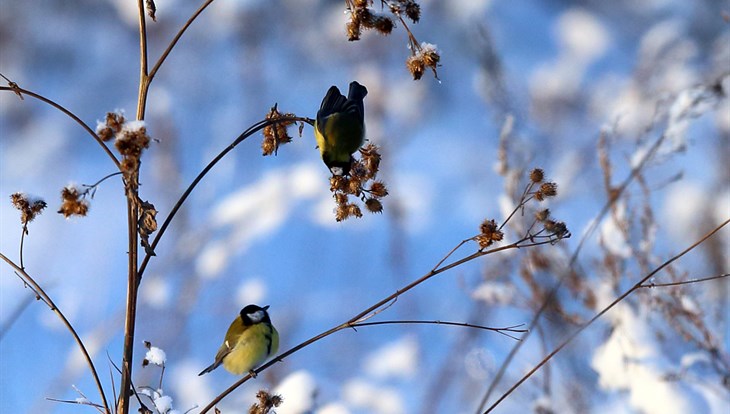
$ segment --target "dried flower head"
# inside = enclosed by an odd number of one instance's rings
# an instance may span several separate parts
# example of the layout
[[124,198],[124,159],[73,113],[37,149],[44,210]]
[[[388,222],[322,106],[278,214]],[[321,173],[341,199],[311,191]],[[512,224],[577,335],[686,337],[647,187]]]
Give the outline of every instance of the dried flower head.
[[157,230],[157,224],[156,217],[157,211],[152,203],[145,201],[141,201],[140,206],[140,215],[138,221],[138,232],[140,236],[141,245],[145,248],[146,253],[154,256],[155,254],[149,242],[149,236]]
[[473,238],[479,245],[479,249],[481,250],[485,249],[490,246],[496,242],[500,241],[504,238],[504,234],[499,228],[495,220],[484,220],[479,227],[480,234]]
[[500,230],[498,225],[496,221],[492,219],[486,219],[480,226],[480,231],[481,233],[474,238],[477,242],[479,244],[480,250],[484,249],[488,247],[494,243],[502,240],[504,236],[503,232]]
[[417,23],[420,19],[420,5],[416,1],[412,0],[406,0],[404,6],[403,5],[406,16],[414,23]]
[[335,212],[335,217],[338,222],[351,217],[362,217],[362,210],[357,204],[350,202],[350,195],[358,198],[365,204],[365,209],[373,213],[382,212],[383,208],[380,199],[388,195],[386,185],[381,181],[374,181],[378,171],[381,158],[378,147],[370,143],[359,150],[361,157],[353,160],[348,176],[333,175],[330,179],[330,189],[337,205]]
[[384,35],[389,35],[392,31],[394,27],[394,23],[392,19],[386,16],[373,14],[372,21],[372,26],[375,30]]
[[535,213],[536,220],[542,222],[543,222],[549,218],[550,214],[550,210],[548,209],[544,209]]
[[145,7],[149,16],[152,20],[156,22],[156,11],[157,9],[155,4],[153,0],[146,0],[145,3]]
[[557,195],[557,184],[552,182],[546,182],[541,185],[539,191],[544,194],[545,197],[552,197]]
[[266,414],[273,413],[272,409],[282,405],[283,399],[280,395],[272,394],[264,390],[259,390],[256,396],[257,402],[252,405],[249,409],[248,414]]
[[115,146],[121,155],[126,158],[132,158],[139,159],[143,150],[149,147],[150,139],[147,133],[144,121],[132,121],[124,123],[121,130],[117,134]]
[[556,221],[549,219],[543,222],[544,229],[550,234],[556,236],[558,239],[570,236],[569,235],[569,232],[565,223],[561,221]]
[[416,54],[409,57],[406,61],[406,66],[408,70],[411,74],[415,81],[421,79],[425,70],[425,64],[421,56]]
[[544,172],[543,170],[539,168],[534,168],[530,173],[530,181],[537,184],[537,183],[541,183],[544,179]]
[[361,33],[362,31],[362,27],[360,21],[353,19],[349,21],[346,25],[346,29],[348,41],[355,41],[360,40]]
[[386,185],[381,181],[375,181],[371,186],[369,190],[367,191],[371,194],[370,195],[376,198],[382,198],[388,195],[388,193]]
[[280,113],[277,108],[277,105],[274,105],[264,119],[271,121],[263,130],[264,139],[262,143],[263,156],[275,154],[279,146],[291,142],[292,138],[288,133],[288,127],[296,122],[292,120],[280,120],[283,118],[294,117],[295,115],[291,113]]
[[108,141],[114,138],[122,129],[122,127],[125,122],[125,118],[122,111],[115,112],[107,112],[104,122],[98,122],[97,125],[96,132],[102,141]]
[[67,218],[73,215],[84,216],[88,213],[89,205],[88,201],[85,200],[86,192],[79,191],[79,189],[73,185],[69,185],[62,189],[61,193],[62,203],[58,213],[63,214],[65,218]]
[[373,198],[369,198],[365,200],[365,205],[366,209],[372,213],[381,213],[383,209],[383,206],[379,199]]
[[45,201],[39,198],[30,196],[23,193],[18,192],[12,194],[10,197],[12,205],[21,212],[21,223],[25,226],[41,213],[42,211],[47,205]]

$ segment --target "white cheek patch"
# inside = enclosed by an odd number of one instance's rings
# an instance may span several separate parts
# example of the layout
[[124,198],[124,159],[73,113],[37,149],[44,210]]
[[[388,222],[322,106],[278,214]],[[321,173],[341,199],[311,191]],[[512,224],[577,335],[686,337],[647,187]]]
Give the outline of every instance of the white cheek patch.
[[254,323],[258,323],[262,321],[264,319],[265,313],[262,309],[253,313],[247,314],[247,315],[251,320]]

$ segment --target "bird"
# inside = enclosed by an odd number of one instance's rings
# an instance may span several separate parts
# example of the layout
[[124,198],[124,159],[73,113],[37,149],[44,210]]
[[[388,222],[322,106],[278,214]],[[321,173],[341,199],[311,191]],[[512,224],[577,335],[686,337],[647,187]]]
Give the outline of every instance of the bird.
[[226,333],[223,343],[216,354],[214,362],[197,375],[201,376],[212,371],[222,364],[227,371],[235,375],[241,375],[247,372],[256,377],[255,369],[278,351],[279,343],[279,334],[271,322],[268,312],[269,305],[262,307],[253,304],[249,304],[243,308],[231,324]]
[[315,120],[315,136],[323,162],[334,175],[349,175],[353,159],[352,155],[363,145],[365,138],[364,109],[363,99],[367,94],[367,88],[355,81],[350,83],[347,97],[341,94],[339,89],[334,85],[330,87],[323,99]]

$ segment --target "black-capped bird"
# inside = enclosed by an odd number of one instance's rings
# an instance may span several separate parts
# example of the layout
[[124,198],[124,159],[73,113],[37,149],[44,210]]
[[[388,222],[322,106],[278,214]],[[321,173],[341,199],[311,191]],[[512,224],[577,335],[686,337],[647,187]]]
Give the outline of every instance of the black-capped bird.
[[315,135],[322,159],[333,174],[348,176],[352,161],[352,155],[363,145],[365,137],[364,110],[363,100],[367,93],[367,89],[354,80],[349,86],[348,97],[343,96],[335,85],[331,86],[323,99],[315,121]]
[[241,375],[249,371],[254,378],[257,374],[252,370],[259,366],[278,351],[279,341],[279,334],[272,324],[267,310],[269,306],[260,307],[251,303],[243,308],[230,326],[225,336],[224,340],[215,357],[214,363],[200,372],[199,376],[212,371],[222,364],[227,371],[235,375]]

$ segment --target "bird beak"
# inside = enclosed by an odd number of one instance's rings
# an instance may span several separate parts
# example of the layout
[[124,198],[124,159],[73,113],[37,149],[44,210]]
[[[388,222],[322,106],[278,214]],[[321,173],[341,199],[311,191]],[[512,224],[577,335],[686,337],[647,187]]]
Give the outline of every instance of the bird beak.
[[267,309],[271,306],[269,305],[267,305],[262,308],[264,310],[269,310]]

